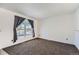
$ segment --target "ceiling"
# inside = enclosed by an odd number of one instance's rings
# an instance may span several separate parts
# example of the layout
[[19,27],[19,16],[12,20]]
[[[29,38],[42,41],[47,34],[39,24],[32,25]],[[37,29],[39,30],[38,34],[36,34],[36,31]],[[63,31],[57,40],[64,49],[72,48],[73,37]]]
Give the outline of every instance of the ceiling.
[[52,17],[51,16],[63,14],[70,13],[74,12],[79,6],[79,4],[75,3],[0,3],[0,7],[8,9],[15,12],[20,13],[24,15],[26,15],[37,18],[44,19],[48,17]]

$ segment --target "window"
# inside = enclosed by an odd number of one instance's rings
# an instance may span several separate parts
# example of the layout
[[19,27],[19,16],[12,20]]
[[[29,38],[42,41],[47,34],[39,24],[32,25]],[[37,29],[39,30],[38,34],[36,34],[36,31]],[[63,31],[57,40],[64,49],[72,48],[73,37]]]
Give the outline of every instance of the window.
[[23,21],[23,23],[20,23],[22,24],[18,26],[16,30],[17,30],[17,36],[25,36],[32,35],[32,29],[30,24],[28,20],[24,20],[26,21]]

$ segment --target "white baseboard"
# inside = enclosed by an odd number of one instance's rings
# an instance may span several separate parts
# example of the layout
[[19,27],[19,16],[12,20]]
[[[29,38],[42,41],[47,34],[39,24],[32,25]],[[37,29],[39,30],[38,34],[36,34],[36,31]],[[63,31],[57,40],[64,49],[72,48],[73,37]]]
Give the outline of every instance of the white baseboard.
[[79,46],[75,45],[75,46],[79,51]]
[[10,55],[8,53],[1,49],[0,50],[0,55]]

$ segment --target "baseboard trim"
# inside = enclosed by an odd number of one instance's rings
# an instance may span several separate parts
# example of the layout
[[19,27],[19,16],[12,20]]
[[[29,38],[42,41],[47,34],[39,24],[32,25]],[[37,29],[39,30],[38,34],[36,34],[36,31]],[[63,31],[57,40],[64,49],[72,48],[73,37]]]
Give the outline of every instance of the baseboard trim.
[[75,46],[78,50],[79,52],[79,48],[76,44]]
[[7,52],[1,49],[0,51],[0,55],[9,55]]
[[58,42],[58,43],[70,45],[74,45],[75,44],[71,44],[62,42],[51,40],[46,39],[42,38],[36,38],[38,39],[42,39],[50,41]]
[[[79,52],[79,47],[78,46],[74,44],[70,44],[57,41],[54,41],[55,42],[62,44],[71,45],[75,46],[75,47]],[[36,38],[38,39],[42,39],[50,41],[52,41],[54,40],[50,40],[42,38]]]

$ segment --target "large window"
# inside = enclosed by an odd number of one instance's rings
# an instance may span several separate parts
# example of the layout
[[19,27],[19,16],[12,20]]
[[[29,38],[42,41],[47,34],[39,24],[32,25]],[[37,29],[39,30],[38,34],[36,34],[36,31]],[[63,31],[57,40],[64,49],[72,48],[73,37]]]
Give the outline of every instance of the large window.
[[25,20],[16,28],[17,32],[17,36],[26,36],[34,34],[32,33],[32,29],[30,24],[28,20],[27,19]]

